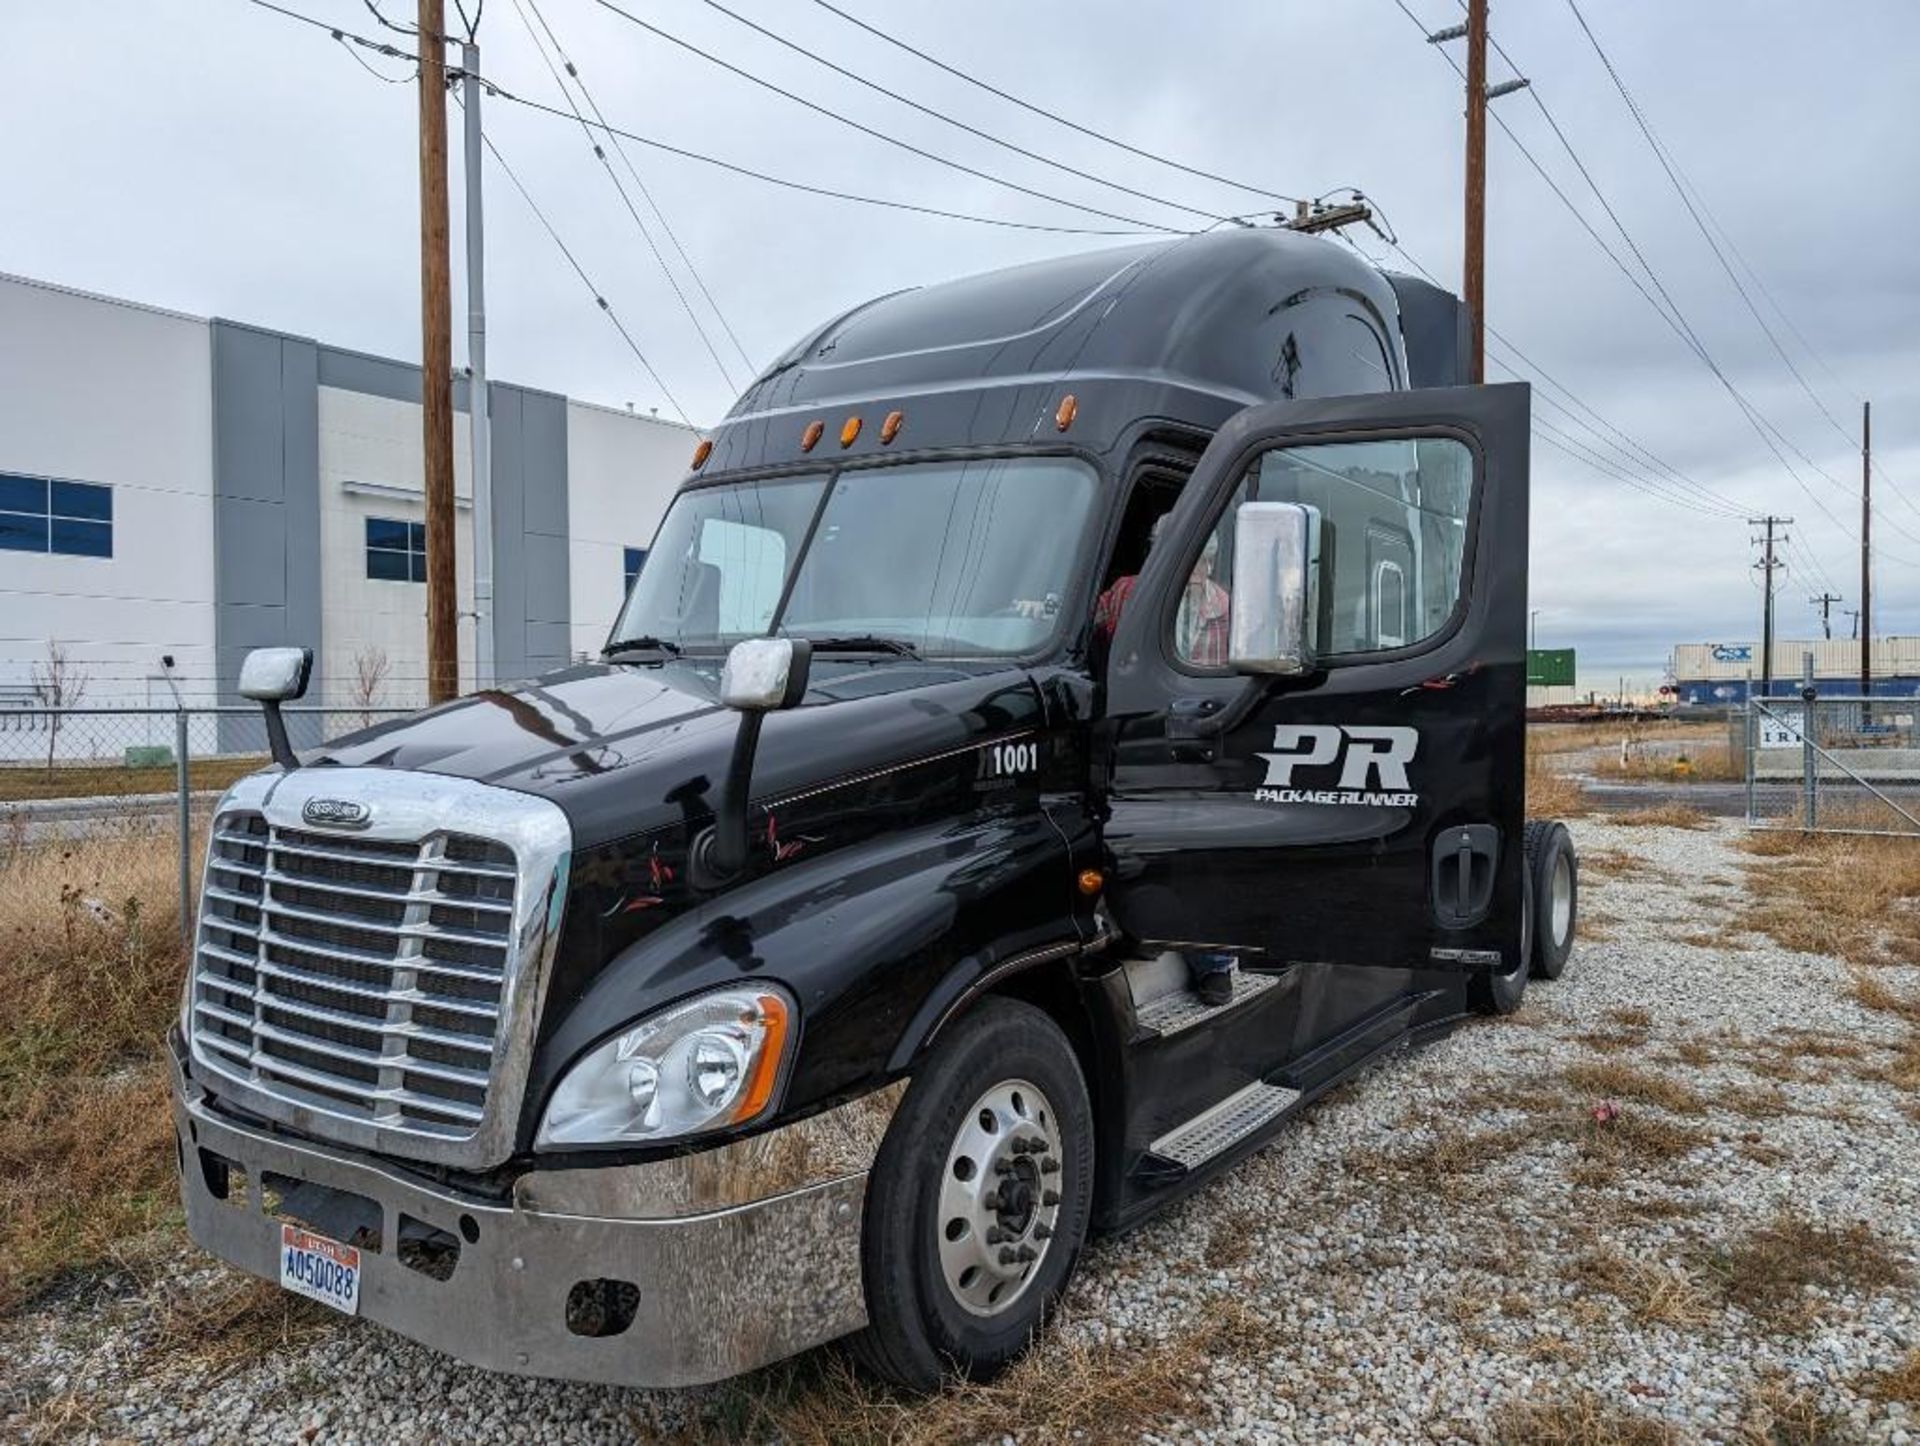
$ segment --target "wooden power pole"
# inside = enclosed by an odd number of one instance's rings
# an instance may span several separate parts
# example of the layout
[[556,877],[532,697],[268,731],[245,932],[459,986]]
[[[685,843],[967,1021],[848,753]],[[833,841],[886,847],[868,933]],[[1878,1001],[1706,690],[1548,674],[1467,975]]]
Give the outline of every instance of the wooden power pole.
[[443,0],[417,0],[418,47],[423,439],[425,513],[428,704],[447,702],[458,694],[458,610],[455,545],[448,186]]
[[1470,382],[1477,385],[1484,381],[1484,260],[1485,224],[1488,0],[1468,0],[1466,88],[1463,297],[1470,318]]
[[[1872,673],[1871,552],[1870,544],[1871,504],[1870,401],[1863,401],[1862,470],[1861,599],[1859,622],[1860,644],[1860,689],[1862,700],[1870,697]],[[1863,701],[1862,708],[1863,721],[1867,711],[1867,704]]]

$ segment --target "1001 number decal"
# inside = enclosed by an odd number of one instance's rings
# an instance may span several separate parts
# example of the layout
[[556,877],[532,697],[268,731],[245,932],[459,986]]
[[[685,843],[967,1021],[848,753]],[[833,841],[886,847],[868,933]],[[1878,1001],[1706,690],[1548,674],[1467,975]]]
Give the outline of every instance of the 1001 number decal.
[[992,745],[986,752],[987,776],[1009,776],[1037,771],[1039,759],[1039,746],[1034,742]]

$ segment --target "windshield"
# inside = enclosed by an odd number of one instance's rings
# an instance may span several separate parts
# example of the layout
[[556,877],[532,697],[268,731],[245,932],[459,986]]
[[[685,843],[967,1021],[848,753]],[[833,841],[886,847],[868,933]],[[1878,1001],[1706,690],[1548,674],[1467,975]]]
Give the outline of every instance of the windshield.
[[771,631],[810,638],[880,638],[904,643],[929,656],[1015,655],[1036,651],[1053,636],[1087,534],[1097,489],[1093,469],[1071,457],[1023,457],[928,463],[847,471],[834,476],[730,484],[684,493],[671,506],[612,636],[612,644],[649,637],[684,648],[717,647]]

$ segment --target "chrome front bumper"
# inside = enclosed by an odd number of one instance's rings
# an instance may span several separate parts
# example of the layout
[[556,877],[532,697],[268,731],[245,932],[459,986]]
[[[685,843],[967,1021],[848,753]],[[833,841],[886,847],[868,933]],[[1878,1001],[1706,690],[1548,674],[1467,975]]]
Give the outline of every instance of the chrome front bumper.
[[[291,1187],[316,1185],[327,1199],[354,1198],[378,1247],[363,1248],[359,1314],[472,1364],[499,1371],[646,1387],[700,1385],[768,1364],[865,1325],[860,1243],[866,1172],[899,1092],[898,1086],[752,1141],[649,1165],[527,1174],[508,1205],[434,1188],[342,1151],[241,1126],[211,1111],[203,1088],[184,1073],[174,1054],[174,1108],[187,1227],[198,1245],[241,1269],[278,1282],[282,1219],[324,1227],[301,1214],[268,1211]],[[634,1318],[616,1335],[582,1335],[569,1325],[569,1298],[578,1283],[598,1278],[638,1288]],[[399,1258],[403,1216],[459,1241],[458,1258],[440,1280]]]

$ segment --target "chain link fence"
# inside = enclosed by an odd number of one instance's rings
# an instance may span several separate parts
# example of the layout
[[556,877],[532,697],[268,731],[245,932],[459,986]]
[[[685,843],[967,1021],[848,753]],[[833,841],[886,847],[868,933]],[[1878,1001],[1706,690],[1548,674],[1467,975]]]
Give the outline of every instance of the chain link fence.
[[1800,695],[1755,700],[1729,721],[1745,759],[1746,816],[1749,827],[1920,837],[1920,698],[1820,696],[1809,682]]
[[[134,911],[176,905],[183,943],[190,929],[205,827],[212,808],[228,785],[270,762],[263,714],[256,705],[170,708],[10,707],[0,711],[0,891],[17,890],[30,880],[58,879],[59,906],[72,928],[111,923]],[[301,750],[415,710],[386,707],[289,706],[283,708],[293,746]]]

